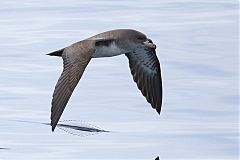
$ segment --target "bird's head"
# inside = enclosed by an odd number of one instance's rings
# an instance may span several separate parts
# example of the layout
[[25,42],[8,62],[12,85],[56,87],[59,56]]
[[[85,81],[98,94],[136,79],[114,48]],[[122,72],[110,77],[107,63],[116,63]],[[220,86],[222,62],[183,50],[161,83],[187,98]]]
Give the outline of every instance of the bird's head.
[[153,43],[151,39],[150,39],[144,34],[140,32],[135,30],[130,30],[131,29],[127,30],[124,30],[121,35],[120,38],[124,44],[124,46],[128,46],[130,48],[128,49],[133,49],[137,47],[143,47],[147,49],[151,49],[155,50],[156,49],[156,45]]

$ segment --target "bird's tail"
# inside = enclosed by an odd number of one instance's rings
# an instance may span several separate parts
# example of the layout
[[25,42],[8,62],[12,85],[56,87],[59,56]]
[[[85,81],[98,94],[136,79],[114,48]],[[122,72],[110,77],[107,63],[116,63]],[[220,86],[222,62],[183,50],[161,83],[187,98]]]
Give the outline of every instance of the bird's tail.
[[58,56],[62,57],[62,56],[64,49],[60,49],[60,50],[55,51],[48,54],[46,55],[53,56]]

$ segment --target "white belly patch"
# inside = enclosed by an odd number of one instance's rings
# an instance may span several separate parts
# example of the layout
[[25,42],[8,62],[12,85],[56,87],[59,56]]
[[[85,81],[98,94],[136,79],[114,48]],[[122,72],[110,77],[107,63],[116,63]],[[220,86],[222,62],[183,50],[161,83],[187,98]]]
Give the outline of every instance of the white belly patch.
[[108,46],[98,46],[97,45],[96,50],[92,57],[95,58],[106,57],[110,57],[119,55],[124,53],[115,43],[114,41],[113,43]]

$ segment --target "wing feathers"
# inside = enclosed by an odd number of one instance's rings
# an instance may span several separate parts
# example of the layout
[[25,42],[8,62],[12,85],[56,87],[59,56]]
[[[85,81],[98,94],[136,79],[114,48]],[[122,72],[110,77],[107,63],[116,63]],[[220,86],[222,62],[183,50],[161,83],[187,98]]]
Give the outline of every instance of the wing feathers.
[[64,50],[63,54],[62,55],[64,67],[63,71],[55,87],[55,89],[53,95],[51,113],[51,120],[52,130],[53,132],[55,128],[64,110],[64,109],[70,98],[83,73],[85,69],[91,58],[91,57],[95,50],[89,47],[89,43],[87,47],[83,47],[84,42],[80,42],[82,43],[75,44]]
[[126,54],[129,60],[129,66],[134,80],[137,84],[138,87],[142,93],[145,97],[147,101],[151,104],[152,108],[156,109],[158,113],[160,113],[162,102],[162,83],[160,69],[160,65],[156,55],[155,50],[151,50],[144,48],[139,48],[135,50],[137,51],[135,52]]

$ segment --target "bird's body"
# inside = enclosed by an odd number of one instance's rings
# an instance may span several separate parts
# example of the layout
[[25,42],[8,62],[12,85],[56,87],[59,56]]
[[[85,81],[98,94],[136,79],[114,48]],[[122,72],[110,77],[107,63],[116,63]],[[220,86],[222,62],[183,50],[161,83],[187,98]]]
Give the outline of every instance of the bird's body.
[[158,113],[160,113],[162,102],[162,82],[161,78],[160,65],[155,52],[156,45],[142,33],[135,30],[127,29],[120,29],[116,30],[113,30],[101,33],[94,36],[78,42],[71,45],[63,49],[53,52],[47,55],[55,56],[59,56],[63,58],[64,68],[62,73],[56,85],[53,95],[51,113],[51,120],[52,130],[54,130],[73,91],[81,77],[86,67],[91,59],[92,58],[109,57],[116,56],[121,54],[125,54],[129,60],[129,64],[134,81],[137,83],[138,87],[146,98],[149,103],[151,103],[152,107],[156,109]]

